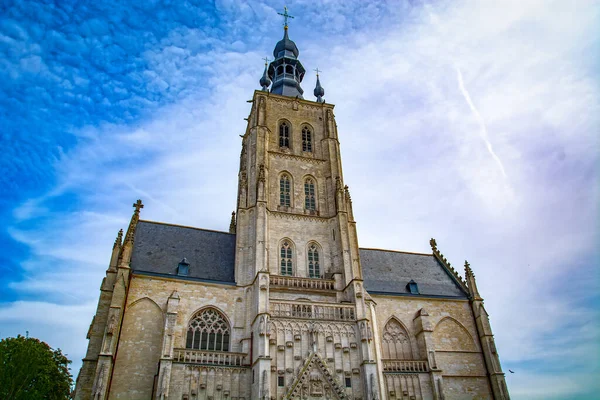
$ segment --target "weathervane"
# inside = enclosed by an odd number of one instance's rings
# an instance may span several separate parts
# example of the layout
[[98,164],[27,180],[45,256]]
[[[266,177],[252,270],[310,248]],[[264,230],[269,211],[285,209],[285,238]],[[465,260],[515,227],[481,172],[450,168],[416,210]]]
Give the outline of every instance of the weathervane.
[[284,29],[286,29],[287,31],[288,25],[288,18],[294,18],[294,16],[289,15],[287,6],[284,6],[284,13],[277,13],[280,15],[284,17]]

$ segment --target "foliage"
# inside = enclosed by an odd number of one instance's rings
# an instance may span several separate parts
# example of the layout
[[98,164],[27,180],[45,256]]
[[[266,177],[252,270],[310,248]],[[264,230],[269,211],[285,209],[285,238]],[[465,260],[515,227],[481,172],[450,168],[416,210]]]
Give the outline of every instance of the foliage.
[[29,400],[46,399],[50,400],[59,399],[69,399],[72,382],[72,378],[67,365],[72,362],[62,353],[60,349],[54,350],[47,344],[35,338],[27,338],[19,335],[15,338],[6,338],[0,341],[0,399],[23,400]]

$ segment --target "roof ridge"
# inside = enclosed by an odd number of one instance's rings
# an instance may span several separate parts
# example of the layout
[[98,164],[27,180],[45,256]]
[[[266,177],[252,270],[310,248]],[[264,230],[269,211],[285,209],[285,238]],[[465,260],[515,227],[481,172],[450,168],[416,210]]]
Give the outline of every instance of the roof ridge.
[[407,254],[418,255],[433,257],[433,255],[431,254],[425,253],[413,252],[398,250],[385,249],[377,248],[359,247],[359,251],[360,250],[383,251],[390,252]]
[[177,227],[191,229],[205,231],[209,232],[220,233],[230,235],[234,235],[235,237],[235,233],[231,233],[226,231],[213,230],[213,229],[200,228],[191,226],[176,224],[157,221],[146,220],[140,219],[139,222],[143,222],[155,224],[160,225]]

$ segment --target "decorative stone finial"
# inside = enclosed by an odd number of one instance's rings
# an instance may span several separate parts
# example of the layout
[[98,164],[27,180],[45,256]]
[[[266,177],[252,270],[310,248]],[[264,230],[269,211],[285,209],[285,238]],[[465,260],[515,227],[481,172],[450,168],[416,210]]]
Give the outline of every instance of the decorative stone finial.
[[437,250],[437,243],[435,239],[433,238],[431,238],[430,241],[430,245],[434,251]]
[[231,220],[229,230],[230,233],[236,233],[236,225],[235,214],[235,210],[231,215]]
[[140,212],[140,208],[141,210],[144,206],[141,199],[138,199],[133,205],[133,206],[135,209],[134,213],[139,214]]
[[474,277],[474,275],[472,269],[471,270],[470,265],[466,259],[464,264],[465,270],[465,276],[467,276],[468,278],[469,275]]
[[118,232],[113,248],[120,247],[122,244],[123,233],[123,229],[120,229]]
[[125,242],[131,243],[132,245],[136,227],[139,220],[140,211],[144,206],[141,199],[139,199],[132,205],[135,209],[125,236]]
[[475,300],[482,300],[482,299],[478,291],[474,273],[473,272],[468,261],[465,260],[465,276],[467,285],[470,291],[471,297]]
[[345,185],[344,188],[345,195],[347,199],[347,200],[351,202],[351,198],[348,185]]

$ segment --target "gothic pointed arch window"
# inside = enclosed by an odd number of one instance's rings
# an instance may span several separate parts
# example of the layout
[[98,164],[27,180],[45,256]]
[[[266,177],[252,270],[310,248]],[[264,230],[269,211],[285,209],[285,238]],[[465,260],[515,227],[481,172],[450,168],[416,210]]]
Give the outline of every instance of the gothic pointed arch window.
[[288,240],[283,240],[281,244],[280,251],[280,275],[286,275],[291,276],[293,273],[293,250],[292,243]]
[[282,174],[280,177],[280,206],[291,207],[291,180],[290,176],[286,174]]
[[310,128],[305,126],[302,130],[302,150],[305,152],[312,152],[312,133],[310,129]]
[[383,335],[383,341],[382,345],[383,349],[383,358],[388,359],[392,359],[409,360],[413,359],[411,346],[408,333],[402,324],[394,318],[393,318],[388,321],[384,328]]
[[307,178],[304,183],[305,199],[305,210],[316,210],[316,205],[315,186],[315,182],[313,178]]
[[320,266],[319,247],[314,243],[310,243],[308,247],[308,252],[307,256],[308,262],[308,272],[310,278],[320,278],[321,276]]
[[224,315],[214,308],[206,308],[196,313],[189,323],[186,340],[186,348],[213,351],[229,351],[230,331],[230,327]]
[[284,121],[280,123],[279,128],[279,146],[282,148],[289,148],[290,146],[290,127],[289,123]]

